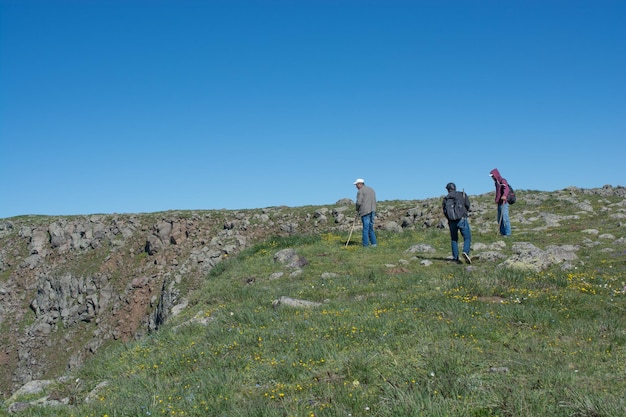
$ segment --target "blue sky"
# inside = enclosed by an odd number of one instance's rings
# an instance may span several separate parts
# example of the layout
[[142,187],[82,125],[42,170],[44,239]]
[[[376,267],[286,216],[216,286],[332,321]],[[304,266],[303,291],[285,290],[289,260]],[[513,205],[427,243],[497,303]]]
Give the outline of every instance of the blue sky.
[[354,178],[361,177],[376,190],[379,200],[411,200],[443,196],[449,180],[472,195],[493,191],[488,172],[496,166],[515,188],[550,191],[572,186],[591,188],[607,184],[626,186],[626,1],[499,1],[293,0],[276,1],[0,0],[0,218],[29,214],[65,215],[103,213],[137,213],[181,209],[236,209],[334,204],[339,198],[355,198]]

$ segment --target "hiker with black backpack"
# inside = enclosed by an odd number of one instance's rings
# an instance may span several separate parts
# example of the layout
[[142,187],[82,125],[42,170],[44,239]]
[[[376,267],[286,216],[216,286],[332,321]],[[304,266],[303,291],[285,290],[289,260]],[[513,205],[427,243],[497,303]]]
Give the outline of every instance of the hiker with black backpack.
[[497,213],[500,235],[507,237],[511,235],[511,226],[509,216],[509,198],[513,195],[510,187],[506,179],[502,177],[497,168],[494,168],[489,174],[494,181],[495,189],[495,201],[497,205]]
[[468,217],[470,209],[470,199],[464,191],[460,192],[456,191],[456,185],[451,182],[445,186],[448,193],[443,199],[442,203],[442,207],[444,215],[448,221],[451,239],[452,258],[455,262],[460,263],[458,245],[458,236],[460,231],[463,238],[463,250],[462,255],[466,262],[471,264],[470,250],[471,244],[471,232]]

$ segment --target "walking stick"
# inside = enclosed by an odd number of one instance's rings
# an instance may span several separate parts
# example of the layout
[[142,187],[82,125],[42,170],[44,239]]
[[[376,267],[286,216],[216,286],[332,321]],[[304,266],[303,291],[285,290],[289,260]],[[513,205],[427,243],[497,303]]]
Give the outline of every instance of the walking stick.
[[348,239],[345,246],[347,247],[350,241],[351,237],[352,234],[357,220],[358,214],[358,212],[355,216],[352,227],[351,228]]
[[500,236],[501,225],[503,214],[502,209],[499,205],[498,208],[499,213],[498,220],[498,227],[496,231],[496,235]]

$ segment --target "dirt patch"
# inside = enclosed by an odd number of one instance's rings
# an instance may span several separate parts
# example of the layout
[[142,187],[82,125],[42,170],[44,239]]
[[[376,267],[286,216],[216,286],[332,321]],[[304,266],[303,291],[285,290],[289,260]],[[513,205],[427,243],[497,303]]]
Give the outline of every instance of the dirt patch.
[[389,271],[389,273],[394,274],[399,274],[411,272],[408,269],[404,268],[391,268]]
[[113,315],[116,323],[114,334],[115,338],[126,342],[132,339],[144,321],[146,321],[151,308],[151,298],[156,294],[153,287],[155,283],[142,280],[135,280],[135,285],[128,297],[125,305]]

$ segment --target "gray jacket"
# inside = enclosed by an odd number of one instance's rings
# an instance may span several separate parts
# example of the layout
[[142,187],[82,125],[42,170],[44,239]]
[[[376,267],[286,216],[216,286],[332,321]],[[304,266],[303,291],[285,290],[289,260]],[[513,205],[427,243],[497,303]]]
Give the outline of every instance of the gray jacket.
[[365,185],[357,192],[356,203],[356,211],[360,217],[364,216],[376,210],[376,198],[375,191],[370,187]]

